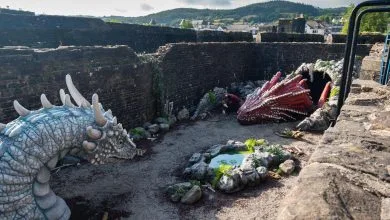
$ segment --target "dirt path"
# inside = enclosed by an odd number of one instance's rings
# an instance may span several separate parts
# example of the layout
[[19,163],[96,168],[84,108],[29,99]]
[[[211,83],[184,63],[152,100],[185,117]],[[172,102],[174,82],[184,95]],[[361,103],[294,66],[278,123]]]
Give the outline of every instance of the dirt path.
[[[163,191],[167,185],[181,182],[180,175],[187,161],[192,154],[203,150],[215,144],[224,143],[230,139],[242,141],[251,137],[264,138],[273,143],[299,146],[309,156],[313,150],[321,135],[306,134],[305,139],[310,140],[313,144],[277,137],[274,133],[287,127],[293,127],[296,123],[273,124],[246,126],[241,126],[230,116],[216,116],[211,120],[197,122],[191,125],[180,125],[171,132],[167,133],[161,142],[154,145],[150,153],[146,156],[137,160],[98,166],[93,166],[89,164],[64,169],[53,176],[52,181],[53,190],[67,201],[72,210],[72,219],[101,219],[106,210],[110,219],[165,219],[274,219],[281,200],[296,181],[296,175],[279,181],[267,181],[263,185],[231,195],[225,195],[218,193],[206,192],[202,201],[192,207],[169,202]],[[302,158],[303,166],[308,156]]]

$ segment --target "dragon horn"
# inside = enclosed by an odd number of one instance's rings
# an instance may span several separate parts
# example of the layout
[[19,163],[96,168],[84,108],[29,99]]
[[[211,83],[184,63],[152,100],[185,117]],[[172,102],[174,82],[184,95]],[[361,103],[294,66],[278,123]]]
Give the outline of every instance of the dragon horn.
[[29,110],[25,108],[16,100],[14,100],[13,105],[14,103],[14,107],[17,113],[21,116],[28,116],[26,115],[30,114],[30,110]]
[[100,126],[104,126],[107,122],[107,120],[104,116],[99,104],[99,99],[97,94],[94,94],[92,97],[92,104],[95,117],[95,119],[96,123]]
[[68,94],[66,94],[65,97],[65,106],[70,107],[75,107],[73,103],[72,103],[70,99],[70,95]]
[[45,94],[41,94],[41,97],[40,97],[42,105],[44,108],[49,109],[53,107],[54,106],[50,103]]
[[65,105],[65,101],[66,95],[64,90],[62,89],[59,90],[60,98],[60,99],[63,105]]
[[77,89],[73,83],[71,76],[68,73],[66,76],[66,84],[70,94],[79,107],[88,107],[91,105],[81,94]]

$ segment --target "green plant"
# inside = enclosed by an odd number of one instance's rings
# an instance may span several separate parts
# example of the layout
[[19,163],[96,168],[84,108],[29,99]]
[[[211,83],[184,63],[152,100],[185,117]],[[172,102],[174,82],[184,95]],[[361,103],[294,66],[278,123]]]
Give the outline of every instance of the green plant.
[[178,187],[180,188],[177,188],[176,192],[174,193],[180,197],[184,196],[184,195],[189,191],[182,187]]
[[254,147],[256,146],[260,146],[267,145],[267,143],[265,139],[258,139],[250,138],[252,139],[247,139],[244,144],[245,144],[248,150],[248,151],[253,153],[254,151]]
[[215,188],[220,179],[223,175],[230,175],[227,173],[233,169],[233,166],[228,164],[221,164],[219,167],[214,169],[214,178],[211,183],[213,188]]
[[281,148],[281,146],[279,145],[272,145],[270,146],[265,149],[266,151],[267,152],[277,157],[277,162],[278,164],[281,163],[285,156],[285,154]]
[[134,135],[138,135],[143,136],[144,135],[144,131],[140,129],[136,128],[133,129],[132,130],[131,128],[130,133]]
[[332,88],[332,89],[330,93],[329,98],[333,97],[338,96],[340,91],[340,87],[336,87]]
[[208,94],[208,98],[210,103],[212,104],[216,104],[217,102],[216,96],[214,92],[213,91],[209,91]]
[[190,182],[192,186],[198,185],[196,186],[201,186],[201,182],[197,180],[191,180],[188,182]]

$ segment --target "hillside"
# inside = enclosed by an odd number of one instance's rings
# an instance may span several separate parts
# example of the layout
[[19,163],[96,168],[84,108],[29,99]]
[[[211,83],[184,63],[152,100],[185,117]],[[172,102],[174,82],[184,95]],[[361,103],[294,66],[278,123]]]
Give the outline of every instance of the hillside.
[[172,26],[177,26],[182,19],[203,20],[209,21],[220,20],[226,23],[245,20],[250,23],[271,22],[276,20],[279,18],[290,18],[302,13],[306,16],[313,17],[317,17],[326,14],[330,14],[341,15],[345,10],[345,8],[323,9],[309,5],[299,3],[295,3],[287,1],[269,1],[271,2],[258,3],[234,9],[228,10],[193,9],[187,8],[180,8],[161,12],[145,16],[137,17],[120,17],[118,16],[104,17],[103,20],[108,21],[143,24],[149,22],[152,18],[159,24],[164,24]]

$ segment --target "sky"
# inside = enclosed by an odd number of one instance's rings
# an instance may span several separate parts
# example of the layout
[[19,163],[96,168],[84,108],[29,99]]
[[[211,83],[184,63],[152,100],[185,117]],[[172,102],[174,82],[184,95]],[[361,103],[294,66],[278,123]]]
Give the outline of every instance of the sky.
[[[62,15],[81,15],[104,16],[114,15],[123,16],[140,16],[175,8],[185,7],[198,8],[202,9],[206,8],[215,9],[229,9],[247,5],[249,4],[263,2],[268,0],[0,0],[0,7],[4,8],[8,6],[13,9],[21,9],[35,12],[39,14]],[[324,8],[346,6],[352,3],[356,4],[364,0],[291,0],[289,1],[304,3]]]

